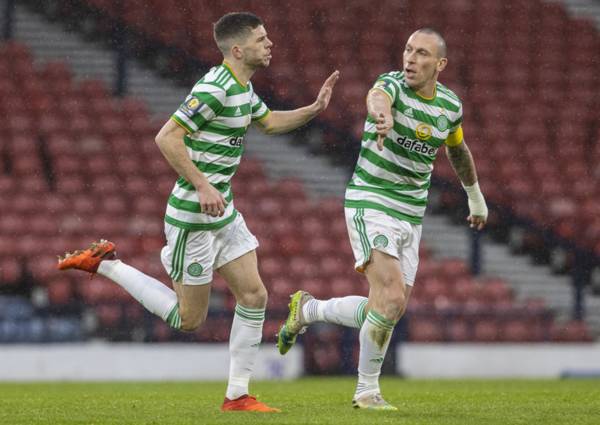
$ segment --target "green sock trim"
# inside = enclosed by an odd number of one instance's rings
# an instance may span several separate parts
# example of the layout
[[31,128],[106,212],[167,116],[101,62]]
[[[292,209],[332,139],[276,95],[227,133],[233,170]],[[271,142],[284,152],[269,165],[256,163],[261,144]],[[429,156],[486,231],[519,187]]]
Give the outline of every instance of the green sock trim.
[[366,318],[366,314],[365,309],[368,302],[368,300],[363,300],[359,305],[356,312],[355,316],[355,320],[358,328],[362,327]]
[[245,307],[240,305],[241,304],[236,304],[235,310],[235,314],[244,319],[254,321],[263,321],[265,317],[265,309],[257,309]]
[[169,314],[166,320],[166,323],[170,326],[175,329],[180,329],[181,327],[181,318],[179,314],[178,305],[179,304],[176,304]]
[[378,313],[372,310],[370,310],[366,316],[366,320],[372,324],[383,329],[389,330],[393,329],[396,323],[397,322],[387,319]]

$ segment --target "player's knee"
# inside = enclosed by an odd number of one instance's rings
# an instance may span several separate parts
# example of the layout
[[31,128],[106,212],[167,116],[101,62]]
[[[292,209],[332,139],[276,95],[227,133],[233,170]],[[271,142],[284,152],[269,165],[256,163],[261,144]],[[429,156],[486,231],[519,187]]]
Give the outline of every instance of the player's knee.
[[387,319],[396,321],[400,319],[404,312],[405,308],[404,300],[404,296],[399,296],[395,298],[389,299],[384,308],[384,315]]
[[263,284],[255,287],[244,292],[241,296],[237,301],[239,303],[245,306],[252,308],[263,308],[266,306],[268,297],[267,291]]
[[386,291],[384,310],[384,316],[388,319],[396,321],[400,319],[404,313],[406,307],[407,301],[404,289],[404,285],[397,285],[399,286],[388,287]]

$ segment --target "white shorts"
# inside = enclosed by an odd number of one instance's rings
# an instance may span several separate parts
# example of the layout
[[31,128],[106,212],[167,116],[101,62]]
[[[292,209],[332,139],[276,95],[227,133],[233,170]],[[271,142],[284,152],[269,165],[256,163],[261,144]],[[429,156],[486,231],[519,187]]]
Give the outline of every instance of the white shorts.
[[259,245],[255,236],[249,231],[241,214],[238,212],[237,217],[229,224],[217,230],[201,231],[192,231],[173,226],[165,222],[165,233],[167,241],[161,252],[161,261],[167,272],[174,281],[190,285],[203,285],[212,282],[213,271],[251,251],[255,250]]
[[345,208],[345,216],[351,244],[356,261],[355,266],[356,270],[362,273],[370,260],[373,249],[383,252],[400,260],[406,284],[412,286],[414,283],[419,261],[419,245],[421,236],[422,226],[413,224],[390,216],[378,210],[358,208]]

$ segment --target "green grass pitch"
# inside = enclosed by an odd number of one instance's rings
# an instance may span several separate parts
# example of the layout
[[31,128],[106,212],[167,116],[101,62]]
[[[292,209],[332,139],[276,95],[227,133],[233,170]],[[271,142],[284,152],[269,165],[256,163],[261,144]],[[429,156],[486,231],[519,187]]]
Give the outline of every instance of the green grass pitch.
[[0,383],[0,424],[26,424],[169,424],[229,424],[332,424],[341,425],[364,424],[545,424],[600,424],[600,380],[405,380],[390,378],[383,379],[381,385],[385,397],[399,408],[398,412],[359,411],[352,409],[350,404],[355,382],[353,378],[309,378],[296,381],[254,383],[250,388],[259,398],[284,411],[279,414],[235,413],[221,413],[219,409],[225,389],[224,382],[156,383]]

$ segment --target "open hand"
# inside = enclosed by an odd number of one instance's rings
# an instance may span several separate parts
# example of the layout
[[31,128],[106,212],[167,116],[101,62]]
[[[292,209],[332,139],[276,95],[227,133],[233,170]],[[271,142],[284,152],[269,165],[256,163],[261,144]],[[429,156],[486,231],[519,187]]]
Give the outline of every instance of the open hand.
[[315,103],[317,107],[318,113],[326,109],[330,101],[332,95],[333,89],[338,79],[340,74],[338,70],[336,70],[330,75],[324,83],[319,92]]

